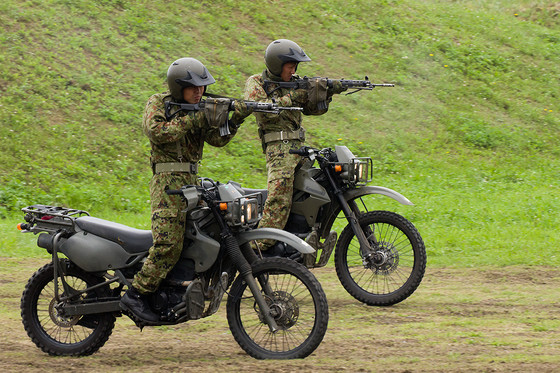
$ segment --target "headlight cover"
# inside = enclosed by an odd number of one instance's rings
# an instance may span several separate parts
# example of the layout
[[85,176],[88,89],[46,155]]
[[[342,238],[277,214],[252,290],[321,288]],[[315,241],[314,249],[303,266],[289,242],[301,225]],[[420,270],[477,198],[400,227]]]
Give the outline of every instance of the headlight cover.
[[[372,159],[368,157],[362,157],[358,158],[352,158],[349,163],[337,164],[334,166],[339,166],[340,174],[339,174],[342,179],[356,185],[365,185],[372,181],[372,174],[373,166]],[[335,167],[335,171],[338,169]]]
[[234,226],[249,227],[255,225],[262,218],[262,195],[257,193],[257,194],[242,196],[237,198],[232,201],[225,202],[221,202],[220,205],[227,206],[227,212],[225,217],[229,224]]
[[364,185],[372,181],[372,175],[373,166],[372,159],[368,157],[362,158],[354,158],[350,168],[354,170],[353,177],[353,182],[359,185]]

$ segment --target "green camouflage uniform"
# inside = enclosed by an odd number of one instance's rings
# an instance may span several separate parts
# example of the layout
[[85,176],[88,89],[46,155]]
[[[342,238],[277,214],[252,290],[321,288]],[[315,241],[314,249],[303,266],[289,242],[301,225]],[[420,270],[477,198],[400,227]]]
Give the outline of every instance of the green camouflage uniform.
[[236,133],[238,126],[246,115],[236,111],[232,117],[232,121],[237,124],[230,127],[231,135],[220,137],[218,128],[210,128],[203,112],[180,113],[167,122],[164,102],[171,99],[169,92],[151,96],[147,103],[143,118],[143,130],[150,140],[151,148],[151,162],[154,173],[150,183],[151,213],[153,243],[148,256],[140,272],[135,275],[133,285],[139,292],[144,293],[154,292],[179,259],[183,245],[185,213],[181,212],[185,207],[184,203],[178,195],[169,196],[165,193],[165,189],[179,189],[183,186],[197,184],[197,174],[188,172],[167,172],[155,173],[155,164],[175,162],[189,162],[195,164],[202,159],[204,142],[214,146],[221,147],[226,145]]
[[[263,150],[266,156],[268,196],[264,206],[263,216],[258,227],[269,227],[283,229],[288,219],[292,203],[293,185],[296,167],[301,160],[300,156],[288,153],[289,149],[299,149],[304,143],[303,139],[271,141],[265,144],[263,138],[264,134],[282,131],[297,131],[301,129],[302,111],[283,111],[279,114],[274,114],[258,112],[254,112],[259,129],[259,135],[263,143]],[[304,108],[303,114],[309,114],[312,110],[308,108],[306,102],[300,102],[294,89],[284,88],[277,89],[268,97],[263,87],[265,79],[270,80],[280,81],[279,77],[275,77],[266,70],[261,74],[257,74],[249,77],[246,83],[244,95],[245,100],[265,102],[275,102],[282,106],[298,106]],[[264,239],[262,249],[266,250],[272,245],[274,241]],[[341,85],[329,91],[329,98],[334,93],[339,93],[343,90]],[[298,75],[293,75],[292,80],[300,79]],[[277,87],[272,86],[269,90]]]

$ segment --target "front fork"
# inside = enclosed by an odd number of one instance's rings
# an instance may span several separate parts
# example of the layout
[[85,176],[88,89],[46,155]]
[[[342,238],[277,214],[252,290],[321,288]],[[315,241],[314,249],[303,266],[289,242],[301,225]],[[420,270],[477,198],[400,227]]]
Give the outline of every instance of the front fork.
[[[251,256],[248,261],[245,257],[248,251],[251,251],[249,245],[246,245],[243,250],[239,245],[236,239],[229,233],[224,232],[222,235],[222,240],[225,244],[226,251],[231,259],[250,289],[260,310],[263,317],[271,332],[274,333],[278,331],[278,326],[276,322],[272,311],[262,293],[271,294],[271,290],[266,281],[259,280],[262,290],[262,292],[252,272],[251,265],[254,260]],[[256,255],[253,251],[252,255]]]
[[[371,246],[365,233],[359,224],[358,219],[360,212],[354,201],[347,202],[344,196],[343,190],[340,187],[334,176],[333,176],[331,168],[327,167],[321,167],[321,168],[327,176],[330,184],[333,188],[333,191],[336,198],[355,235],[359,242],[360,246],[360,253],[362,257],[364,265],[373,261],[375,262],[379,254]],[[367,232],[369,236],[373,237],[373,232]]]
[[[242,249],[236,239],[231,233],[228,226],[223,220],[216,206],[212,204],[211,209],[219,225],[222,232],[221,237],[227,253],[230,258],[251,291],[269,329],[273,333],[278,332],[278,326],[276,322],[272,311],[262,293],[271,294],[269,285],[261,282],[262,292],[257,282],[253,275],[251,265],[256,259],[256,255],[247,244]],[[248,252],[251,251],[252,255]]]
[[360,213],[360,211],[356,203],[352,201],[347,202],[343,195],[342,191],[335,192],[338,199],[339,204],[353,231],[360,245],[360,253],[364,262],[364,264],[373,260],[374,262],[378,260],[377,256],[380,254],[372,247],[368,237],[373,239],[373,243],[377,246],[373,232],[370,227],[367,227],[365,233],[360,225],[357,218]]
[[[367,250],[362,250],[363,245],[360,240],[360,253],[363,261],[363,265],[368,268],[378,267],[384,265],[388,259],[387,253],[382,250],[379,250],[380,245],[374,233],[374,227],[367,226],[363,228],[357,224],[357,230],[361,232],[366,237],[367,245]],[[358,216],[362,213],[354,200],[346,202],[355,216]],[[352,227],[359,241],[360,239],[356,232],[356,228]]]
[[364,229],[363,230],[358,221],[358,217],[361,213],[358,206],[354,200],[346,201],[343,191],[338,185],[330,172],[326,172],[334,189],[334,193],[342,210],[350,225],[360,245],[360,253],[364,267],[370,268],[384,264],[387,259],[386,255],[381,251],[376,249],[380,246],[379,245],[375,237],[373,229],[369,226]]

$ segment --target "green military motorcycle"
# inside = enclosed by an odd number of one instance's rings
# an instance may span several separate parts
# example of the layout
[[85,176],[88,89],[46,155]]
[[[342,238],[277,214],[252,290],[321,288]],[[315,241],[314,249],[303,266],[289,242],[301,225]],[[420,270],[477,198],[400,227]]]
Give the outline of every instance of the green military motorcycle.
[[[154,325],[173,325],[210,316],[217,311],[227,290],[227,321],[235,340],[251,356],[260,359],[286,359],[306,357],[317,348],[326,333],[328,321],[328,306],[324,290],[311,272],[302,265],[285,258],[258,258],[249,243],[254,240],[273,239],[295,248],[303,254],[313,253],[313,248],[295,235],[276,229],[254,229],[261,216],[260,195],[241,195],[234,186],[203,179],[201,185],[184,187],[167,193],[180,195],[186,201],[187,219],[183,253],[177,264],[150,299],[150,307],[160,318],[158,322],[150,323],[128,314],[139,327]],[[76,356],[92,354],[102,347],[112,333],[116,318],[123,314],[119,300],[144,261],[152,244],[151,231],[136,229],[90,216],[86,211],[42,205],[33,205],[23,209],[26,222],[18,225],[22,231],[38,234],[37,245],[51,253],[52,260],[33,274],[26,286],[21,299],[21,315],[25,330],[34,343],[47,354]]]
[[[334,263],[339,280],[347,291],[358,300],[371,306],[388,306],[403,301],[415,291],[423,279],[426,263],[426,251],[422,238],[413,224],[401,215],[388,211],[370,211],[371,201],[367,201],[367,196],[384,195],[406,205],[413,205],[408,199],[396,191],[380,186],[367,186],[373,169],[371,158],[355,157],[346,146],[336,146],[334,150],[327,148],[322,150],[306,147],[289,152],[306,158],[303,165],[296,171],[292,207],[285,230],[305,239],[316,251],[302,256],[298,251],[281,242],[276,244],[267,255],[289,257],[302,261],[309,268],[326,266],[336,244]],[[337,218],[345,219],[347,223],[339,237],[332,229]],[[261,193],[265,201],[267,190],[244,189],[237,185],[241,192],[249,194]],[[316,160],[319,167],[314,166]]]

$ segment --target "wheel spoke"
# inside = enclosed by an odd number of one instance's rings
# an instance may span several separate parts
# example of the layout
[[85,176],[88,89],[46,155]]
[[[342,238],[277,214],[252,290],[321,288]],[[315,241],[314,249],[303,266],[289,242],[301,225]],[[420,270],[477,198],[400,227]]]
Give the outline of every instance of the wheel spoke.
[[[254,273],[261,283],[263,277],[267,279],[267,287],[272,292],[263,295],[272,312],[278,328],[276,332],[271,332],[258,308],[254,307],[255,301],[247,285],[243,283],[243,289],[237,290],[238,285],[234,291],[241,291],[243,295],[233,302],[231,294],[228,300],[228,320],[234,336],[243,348],[253,356],[262,358],[279,357],[285,358],[290,354],[302,357],[306,356],[315,349],[326,331],[326,323],[328,319],[326,298],[322,292],[318,295],[316,290],[311,290],[310,285],[321,287],[315,279],[311,280],[312,274],[302,266],[287,259],[265,259],[260,263],[262,270]],[[276,263],[287,266],[289,270],[282,270],[275,266]]]
[[[335,253],[335,259],[337,274],[341,282],[349,293],[358,299],[372,305],[391,305],[404,299],[415,290],[423,276],[425,267],[425,249],[422,239],[414,226],[400,215],[386,211],[371,211],[359,216],[359,222],[373,250],[374,255],[363,258],[361,254],[360,244],[350,226],[346,227],[340,236]],[[391,298],[386,297],[391,294]]]
[[[92,354],[104,344],[110,335],[114,325],[115,317],[109,314],[88,315],[88,327],[78,324],[81,316],[77,315],[71,316],[63,315],[60,301],[55,299],[54,265],[50,263],[41,268],[31,277],[24,291],[21,304],[23,324],[27,333],[39,348],[52,355],[72,355],[76,356]],[[63,286],[61,277],[57,282],[58,287],[57,291],[59,296],[63,299],[69,295],[77,294],[102,280],[87,273],[76,267],[72,267],[65,259],[61,266],[66,269],[64,279],[68,286]],[[92,296],[106,296],[104,288],[97,288],[92,291]],[[72,297],[71,302],[79,302],[85,298],[87,294]]]

